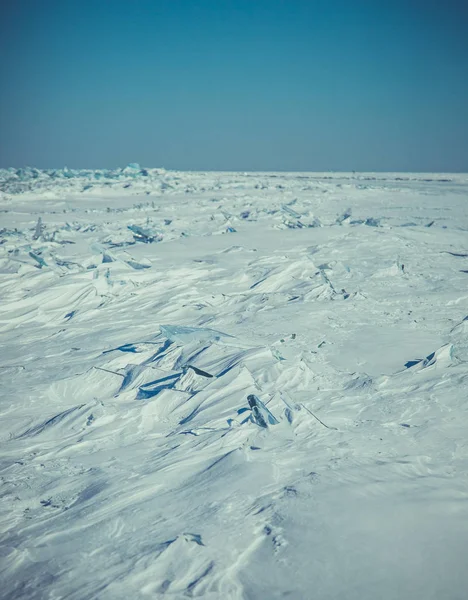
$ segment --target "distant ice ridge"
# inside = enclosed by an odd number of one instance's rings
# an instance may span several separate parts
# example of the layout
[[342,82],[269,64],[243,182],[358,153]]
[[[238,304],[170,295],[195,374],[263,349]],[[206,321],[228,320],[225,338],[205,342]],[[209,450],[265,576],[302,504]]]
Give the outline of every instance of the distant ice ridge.
[[10,194],[19,194],[34,190],[50,190],[57,186],[61,188],[70,188],[81,191],[89,191],[96,186],[108,188],[123,183],[129,187],[136,182],[155,185],[155,183],[162,182],[163,187],[169,185],[162,181],[166,173],[165,169],[154,168],[150,169],[143,168],[137,163],[131,163],[124,168],[91,170],[87,169],[45,169],[45,170],[28,167],[16,169],[14,168],[0,169],[0,191]]
[[129,176],[136,177],[139,175],[144,176],[149,176],[150,172],[164,173],[165,169],[142,169],[138,163],[131,163],[124,168],[110,169],[99,169],[95,170],[89,169],[70,169],[66,167],[62,169],[39,169],[28,167],[16,169],[14,168],[0,169],[0,181],[3,182],[8,180],[27,181],[31,179],[42,179],[47,177],[58,179],[62,179],[85,178],[98,180],[104,178],[116,179]]

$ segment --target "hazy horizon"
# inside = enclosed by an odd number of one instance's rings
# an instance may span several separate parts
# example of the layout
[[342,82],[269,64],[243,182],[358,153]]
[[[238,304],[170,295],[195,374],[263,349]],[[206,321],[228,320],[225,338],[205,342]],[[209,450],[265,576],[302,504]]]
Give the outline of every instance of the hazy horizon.
[[[326,170],[280,169],[273,170],[263,169],[191,169],[169,168],[162,165],[152,166],[138,163],[142,170],[150,170],[155,169],[159,170],[190,173],[231,173],[235,174],[244,173],[260,174],[277,173],[285,174],[290,173],[295,174],[299,173],[316,174],[334,174],[377,175],[384,174],[423,175],[427,174],[442,175],[468,175],[468,170],[462,171],[407,171],[401,170],[397,171],[391,170],[342,170],[330,169]],[[121,169],[125,169],[128,165],[123,165],[100,167],[78,167],[66,165],[62,166],[38,167],[32,164],[18,165],[1,166],[0,170],[7,170],[12,169],[16,171],[30,169],[42,171],[58,171],[67,169],[73,171],[112,171]]]

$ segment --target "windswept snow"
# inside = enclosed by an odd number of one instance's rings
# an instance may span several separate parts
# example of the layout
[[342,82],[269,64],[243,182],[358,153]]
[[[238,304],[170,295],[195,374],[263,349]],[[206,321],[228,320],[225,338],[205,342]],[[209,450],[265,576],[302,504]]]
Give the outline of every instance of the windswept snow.
[[1,591],[3,598],[66,600],[150,598],[373,600],[461,600],[466,598],[468,526],[468,176],[439,174],[185,173],[131,166],[113,171],[44,171],[29,169],[0,171],[1,484]]

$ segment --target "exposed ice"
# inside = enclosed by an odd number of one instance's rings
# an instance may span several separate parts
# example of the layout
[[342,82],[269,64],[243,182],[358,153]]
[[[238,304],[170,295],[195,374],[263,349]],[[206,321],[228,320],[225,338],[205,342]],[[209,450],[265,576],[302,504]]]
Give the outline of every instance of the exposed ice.
[[34,251],[29,251],[29,256],[35,260],[38,264],[36,266],[39,268],[45,267],[48,265],[47,264],[43,258],[36,253],[32,252]]
[[232,338],[233,336],[212,329],[206,328],[193,327],[174,325],[161,325],[160,328],[162,335],[172,342],[178,342],[182,343],[218,341],[224,338]]
[[270,425],[275,425],[279,423],[279,422],[273,415],[260,399],[255,395],[252,394],[247,397],[247,399],[252,412],[252,417],[254,422],[261,427],[266,428]]

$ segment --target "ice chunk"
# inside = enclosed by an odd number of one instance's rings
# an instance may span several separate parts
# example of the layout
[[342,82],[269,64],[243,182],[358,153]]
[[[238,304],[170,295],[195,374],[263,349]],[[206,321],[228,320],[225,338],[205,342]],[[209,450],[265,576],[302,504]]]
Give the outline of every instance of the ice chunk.
[[296,222],[288,221],[285,222],[285,224],[288,228],[293,229],[295,229],[304,228],[304,224],[301,221],[297,220]]
[[226,337],[232,338],[233,336],[211,329],[207,328],[190,327],[174,325],[161,325],[160,328],[161,333],[171,342],[181,342],[183,343],[196,342],[219,341],[221,338]]
[[283,205],[282,208],[282,210],[289,214],[291,216],[297,219],[300,219],[302,215],[298,213],[288,206],[287,205]]
[[93,243],[90,247],[93,253],[100,254],[102,254],[102,261],[103,263],[107,263],[114,262],[115,258],[112,255],[105,247],[98,243]]
[[365,222],[365,225],[373,227],[379,227],[380,225],[380,219],[375,219],[377,218],[369,217],[371,218],[367,218]]
[[47,266],[47,264],[44,260],[43,258],[31,251],[30,250],[29,255],[30,257],[34,259],[38,263],[37,267],[41,269],[43,267]]
[[414,359],[405,363],[405,367],[408,369],[413,369],[415,372],[435,365],[439,367],[444,367],[448,366],[452,363],[453,345],[449,343],[441,347],[434,352],[431,353],[423,359]]
[[134,239],[137,241],[141,241],[145,243],[151,243],[156,240],[157,241],[161,241],[162,237],[160,233],[155,233],[147,229],[143,229],[142,227],[135,225],[128,225],[127,227],[134,235]]
[[103,263],[107,263],[114,262],[114,260],[111,255],[105,252],[104,251],[102,261]]
[[174,389],[178,390],[193,393],[200,391],[210,383],[210,380],[213,376],[205,372],[194,367],[187,367],[183,369],[183,373],[176,385]]
[[35,232],[33,236],[33,240],[37,240],[42,236],[44,228],[41,217],[39,217],[36,225]]
[[278,421],[269,410],[258,397],[252,394],[247,397],[248,402],[252,412],[252,418],[255,423],[261,427],[266,428],[270,425],[275,425],[279,423]]
[[343,214],[336,219],[336,223],[338,224],[342,224],[349,220],[352,214],[351,208],[348,208]]
[[307,227],[311,228],[322,227],[322,223],[321,222],[317,217],[313,217],[311,221],[307,223]]
[[142,270],[146,269],[151,268],[150,264],[139,263],[133,260],[128,260],[127,259],[126,264],[135,270]]

